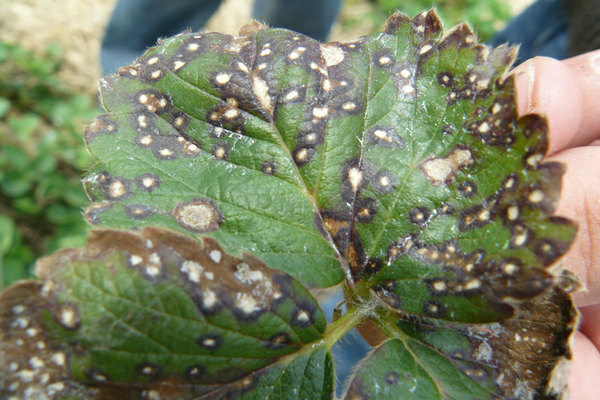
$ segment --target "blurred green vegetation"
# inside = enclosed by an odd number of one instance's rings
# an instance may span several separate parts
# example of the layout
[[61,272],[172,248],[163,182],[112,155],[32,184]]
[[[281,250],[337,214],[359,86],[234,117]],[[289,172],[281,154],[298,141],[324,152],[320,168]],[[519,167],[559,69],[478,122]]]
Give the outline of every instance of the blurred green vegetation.
[[[381,25],[392,13],[399,11],[412,17],[425,10],[435,7],[443,22],[446,29],[463,22],[468,22],[481,40],[485,41],[491,39],[495,32],[501,29],[511,16],[510,9],[506,1],[499,0],[379,0],[367,0],[370,5],[368,12],[345,18],[342,22],[345,29],[350,28],[354,25],[363,24],[365,19],[370,19],[374,30],[379,30]],[[364,0],[347,0],[347,7],[360,3],[364,3]]]
[[18,45],[0,42],[0,288],[20,279],[30,276],[32,266],[37,258],[65,247],[79,246],[85,243],[87,224],[81,216],[81,210],[88,202],[80,182],[81,176],[91,161],[83,142],[83,131],[86,124],[99,112],[90,96],[73,93],[66,84],[54,77],[60,68],[60,48],[53,46],[49,47],[44,55],[36,55]]

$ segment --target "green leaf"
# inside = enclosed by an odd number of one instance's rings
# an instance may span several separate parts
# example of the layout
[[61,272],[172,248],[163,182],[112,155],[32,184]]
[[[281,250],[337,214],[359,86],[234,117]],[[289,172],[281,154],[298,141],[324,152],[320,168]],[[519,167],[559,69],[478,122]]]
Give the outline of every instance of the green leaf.
[[[363,361],[350,382],[345,399],[456,399],[532,399],[537,398],[560,399],[565,389],[571,351],[563,345],[573,333],[577,323],[577,313],[568,294],[563,289],[570,289],[564,286],[551,290],[539,297],[524,302],[513,317],[500,323],[471,325],[452,323],[446,321],[407,317],[397,321],[393,328],[388,324],[389,332],[396,330],[399,338],[389,340],[378,347]],[[573,279],[567,274],[562,277],[563,285],[570,285]]]
[[4,97],[0,97],[0,118],[2,118],[9,112],[11,108],[11,104],[10,100]]
[[[513,78],[506,76],[517,50],[480,46],[466,24],[445,32],[432,10],[411,19],[399,13],[389,18],[383,32],[351,42],[323,44],[293,32],[251,24],[236,37],[210,33],[185,33],[163,41],[130,66],[101,82],[101,100],[108,113],[97,118],[86,130],[86,142],[97,161],[84,182],[93,203],[86,211],[86,219],[94,225],[140,232],[106,230],[92,234],[87,250],[61,252],[41,266],[41,277],[48,280],[33,318],[50,342],[69,352],[68,365],[59,374],[73,377],[71,392],[100,393],[119,398],[152,390],[169,398],[331,397],[330,346],[354,325],[369,317],[389,339],[365,360],[351,384],[348,397],[410,397],[412,387],[425,398],[526,398],[562,396],[564,387],[559,380],[569,357],[569,340],[576,318],[566,281],[555,263],[574,239],[575,224],[552,214],[560,191],[561,165],[543,161],[548,145],[546,120],[538,115],[517,116]],[[326,331],[323,315],[306,288],[333,286],[344,279],[348,314]],[[390,387],[387,375],[393,364],[399,379],[417,379]],[[541,332],[526,341],[519,331],[532,325]],[[244,275],[256,288],[245,287],[237,275]],[[4,360],[15,358],[12,341]],[[5,340],[23,339],[4,330]],[[543,340],[547,349],[533,346]]]
[[60,397],[85,393],[84,398],[103,398],[111,393],[144,398],[146,392],[153,391],[158,395],[184,399],[206,396],[212,398],[228,398],[247,393],[244,398],[266,398],[296,391],[298,398],[329,398],[333,385],[331,359],[323,340],[314,346],[303,346],[321,339],[325,326],[325,319],[316,301],[295,279],[271,269],[247,253],[240,259],[225,253],[212,238],[200,242],[163,229],[148,228],[139,233],[109,230],[92,232],[86,249],[64,250],[39,261],[37,272],[45,283],[25,283],[11,287],[0,296],[0,370],[9,372],[0,379],[0,394],[47,393],[53,389]]

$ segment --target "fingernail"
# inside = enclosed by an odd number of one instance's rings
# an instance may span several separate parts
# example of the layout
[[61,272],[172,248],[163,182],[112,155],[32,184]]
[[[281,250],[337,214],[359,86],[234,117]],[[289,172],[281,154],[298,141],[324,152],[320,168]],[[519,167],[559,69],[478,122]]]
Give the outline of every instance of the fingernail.
[[516,74],[517,98],[518,106],[520,115],[524,115],[533,113],[535,109],[534,95],[535,75],[535,68],[533,62],[527,62],[520,67]]

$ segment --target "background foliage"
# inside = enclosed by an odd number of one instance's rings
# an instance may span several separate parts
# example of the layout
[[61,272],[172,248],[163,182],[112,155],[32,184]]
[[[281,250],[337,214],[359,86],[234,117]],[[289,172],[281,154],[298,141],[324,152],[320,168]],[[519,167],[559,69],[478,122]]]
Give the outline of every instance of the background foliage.
[[88,226],[81,217],[81,208],[88,202],[80,182],[80,177],[91,160],[83,145],[82,134],[83,128],[97,113],[93,100],[88,96],[71,92],[64,83],[54,77],[60,66],[61,55],[59,47],[51,46],[44,55],[36,55],[18,45],[0,42],[0,276],[0,288],[29,275],[31,266],[37,257],[54,252],[60,248],[84,245]]

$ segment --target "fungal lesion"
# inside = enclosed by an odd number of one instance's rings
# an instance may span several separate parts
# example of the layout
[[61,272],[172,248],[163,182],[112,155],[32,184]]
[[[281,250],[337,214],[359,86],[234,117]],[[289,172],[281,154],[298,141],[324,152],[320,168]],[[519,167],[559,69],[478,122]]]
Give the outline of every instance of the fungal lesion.
[[432,184],[437,186],[449,183],[453,181],[455,176],[460,169],[471,166],[475,161],[471,150],[467,148],[457,147],[450,152],[446,157],[433,157],[422,163],[420,166],[421,171],[429,181]]
[[225,217],[216,203],[212,199],[205,198],[203,199],[196,199],[185,202],[181,202],[173,209],[172,214],[178,224],[187,230],[196,233],[201,233],[214,231],[218,229],[221,224],[225,221]]
[[[61,398],[69,394],[74,385],[69,380],[68,362],[69,352],[62,346],[46,335],[46,326],[42,319],[42,310],[52,307],[51,300],[42,295],[42,283],[30,281],[20,283],[5,290],[0,295],[0,370],[3,374],[0,378],[0,397],[10,400],[16,400],[28,398]],[[76,329],[79,322],[76,312],[71,308],[62,308],[54,317],[70,329]],[[93,394],[93,391],[80,387],[81,393]]]

